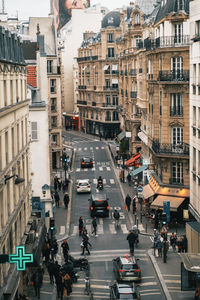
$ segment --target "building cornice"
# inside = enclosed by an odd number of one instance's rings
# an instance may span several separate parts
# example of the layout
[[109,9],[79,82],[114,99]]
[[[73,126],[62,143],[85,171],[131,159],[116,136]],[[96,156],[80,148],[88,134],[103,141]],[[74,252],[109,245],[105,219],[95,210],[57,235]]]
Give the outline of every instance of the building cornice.
[[30,99],[25,99],[27,100],[24,100],[20,102],[16,103],[12,105],[7,106],[0,109],[0,118],[18,110],[29,105]]

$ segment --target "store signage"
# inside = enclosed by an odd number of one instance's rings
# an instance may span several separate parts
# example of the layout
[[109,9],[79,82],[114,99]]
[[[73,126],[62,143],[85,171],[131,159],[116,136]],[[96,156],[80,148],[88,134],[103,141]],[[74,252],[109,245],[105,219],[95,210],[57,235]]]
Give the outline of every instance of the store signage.
[[32,263],[33,261],[33,254],[26,254],[25,251],[25,247],[23,246],[18,246],[20,247],[16,247],[16,254],[9,255],[9,263],[16,263],[18,272],[19,271],[24,271],[26,269],[25,264],[28,263]]

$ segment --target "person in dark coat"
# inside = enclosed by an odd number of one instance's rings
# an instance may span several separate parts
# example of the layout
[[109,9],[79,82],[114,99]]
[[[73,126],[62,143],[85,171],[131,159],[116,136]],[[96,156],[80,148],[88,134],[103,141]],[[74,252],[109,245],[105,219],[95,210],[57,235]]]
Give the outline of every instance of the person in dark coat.
[[47,243],[46,246],[45,250],[44,250],[45,264],[47,264],[50,258],[50,249],[51,251],[49,243]]
[[135,196],[132,201],[133,213],[137,212],[136,211],[136,201],[137,197]]
[[125,199],[125,202],[127,206],[127,210],[130,211],[131,199],[131,197],[129,195],[128,193]]
[[56,276],[55,278],[57,291],[57,297],[61,299],[62,300],[63,298],[63,293],[64,289],[63,282],[62,274],[60,271]]
[[90,252],[88,247],[89,245],[89,237],[87,235],[83,235],[82,243],[83,243],[82,251],[81,255],[84,255],[85,250],[87,250],[89,256],[90,254]]
[[127,238],[129,244],[130,252],[133,256],[134,254],[134,247],[135,241],[137,237],[135,233],[134,234],[133,230],[130,230],[128,235]]
[[37,268],[36,272],[32,275],[33,287],[34,285],[35,292],[35,296],[39,298],[37,299],[40,299],[40,289],[42,285],[43,279],[43,274],[41,268]]
[[186,235],[183,235],[182,244],[182,252],[185,252],[186,254],[188,246],[187,243],[188,245],[187,240],[187,239]]
[[55,268],[53,260],[50,260],[47,264],[47,268],[49,275],[50,280],[50,284],[53,284],[54,282],[54,270]]
[[93,228],[92,234],[96,234],[94,235],[97,236],[97,223],[96,218],[95,216],[92,222]]
[[80,216],[79,221],[79,236],[83,235],[82,234],[83,229],[84,225],[83,218],[84,217]]
[[57,190],[58,184],[58,179],[56,175],[54,178],[54,190]]
[[62,185],[62,180],[60,179],[58,179],[58,187],[59,191],[61,191]]
[[60,198],[58,192],[56,191],[54,196],[57,208],[58,206],[59,208],[59,204]]
[[127,179],[129,186],[131,186],[131,174],[129,173],[128,172]]
[[63,199],[64,204],[66,209],[68,208],[69,200],[69,196],[67,192],[66,191]]
[[53,261],[55,257],[56,259],[56,255],[58,252],[58,244],[56,240],[57,239],[54,239],[51,246],[51,253],[52,259]]
[[[66,292],[66,296],[69,296],[72,292],[72,281],[69,275],[70,274],[65,274],[65,276],[63,276],[63,283],[64,289],[65,289],[67,293]],[[65,295],[65,290],[64,293]]]
[[61,245],[61,246],[63,250],[63,255],[65,259],[68,255],[69,250],[69,246],[66,239],[65,239]]

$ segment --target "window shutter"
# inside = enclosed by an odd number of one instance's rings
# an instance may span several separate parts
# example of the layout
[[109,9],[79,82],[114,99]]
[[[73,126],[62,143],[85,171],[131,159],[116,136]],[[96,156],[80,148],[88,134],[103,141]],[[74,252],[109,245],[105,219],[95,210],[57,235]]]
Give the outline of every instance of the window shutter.
[[38,140],[37,124],[37,122],[31,122],[31,139],[34,140]]

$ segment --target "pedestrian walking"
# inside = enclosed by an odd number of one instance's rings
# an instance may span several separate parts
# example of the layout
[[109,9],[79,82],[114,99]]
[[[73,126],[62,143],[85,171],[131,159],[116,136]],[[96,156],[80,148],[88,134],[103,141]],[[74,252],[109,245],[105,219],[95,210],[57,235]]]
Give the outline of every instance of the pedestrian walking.
[[160,238],[158,238],[156,242],[155,247],[157,248],[158,252],[158,256],[161,257],[162,257],[162,242]]
[[182,244],[182,252],[185,252],[186,254],[188,246],[187,244],[188,244],[186,235],[183,235]]
[[64,291],[64,297],[70,296],[70,295],[72,292],[72,281],[69,275],[70,274],[65,274],[62,279],[63,283]]
[[47,268],[49,275],[50,280],[50,284],[53,284],[54,282],[54,270],[55,268],[53,260],[50,260],[47,264]]
[[123,172],[122,168],[119,172],[119,176],[120,182],[123,182]]
[[40,298],[40,289],[42,285],[43,279],[43,274],[41,268],[37,268],[37,269],[33,275],[32,274],[32,279],[30,280],[34,283],[33,284],[35,291],[35,298],[36,296],[39,300]]
[[58,192],[56,190],[54,197],[56,204],[57,207],[59,207],[59,203],[60,199]]
[[170,237],[170,245],[171,245],[174,252],[176,252],[177,238],[176,233],[172,232],[171,236]]
[[63,251],[63,255],[66,260],[67,256],[68,258],[69,246],[66,239],[65,239],[61,245]]
[[79,221],[79,236],[83,235],[82,234],[83,229],[84,225],[83,218],[84,217],[80,216]]
[[177,241],[178,251],[179,253],[182,252],[183,244],[183,236],[179,236],[181,237],[178,237]]
[[128,193],[125,199],[125,201],[127,208],[127,210],[130,211],[131,199],[131,197],[129,195]]
[[60,177],[58,180],[58,187],[59,191],[61,191],[62,185],[62,179]]
[[134,232],[132,231],[134,230],[130,230],[128,235],[127,238],[129,245],[130,250],[130,254],[134,256],[134,246],[136,238],[136,236]]
[[88,255],[90,255],[89,246],[89,237],[87,235],[83,235],[82,244],[82,251],[81,255],[84,255],[85,251],[86,249],[88,253]]
[[128,185],[131,186],[131,174],[129,172],[127,176]]
[[118,227],[120,224],[120,220],[119,222],[120,218],[120,215],[118,211],[118,210],[115,209],[113,216],[114,216],[115,221],[115,225]]
[[47,243],[45,248],[44,251],[45,264],[47,264],[50,258],[50,254],[51,248],[50,250],[50,245],[51,244]]
[[133,215],[136,211],[136,202],[137,198],[135,195],[132,201]]
[[93,228],[92,234],[94,234],[97,238],[97,224],[96,217],[94,217],[92,222]]
[[63,282],[62,274],[60,271],[55,277],[57,292],[57,297],[61,299],[62,300],[63,300],[63,293],[64,289]]
[[66,209],[68,208],[69,200],[69,196],[67,192],[66,191],[63,199],[64,204]]
[[58,181],[57,174],[54,178],[54,190],[57,190],[58,185]]
[[54,259],[56,259],[56,256],[58,252],[58,244],[55,238],[52,242],[51,249],[51,258],[54,262]]

